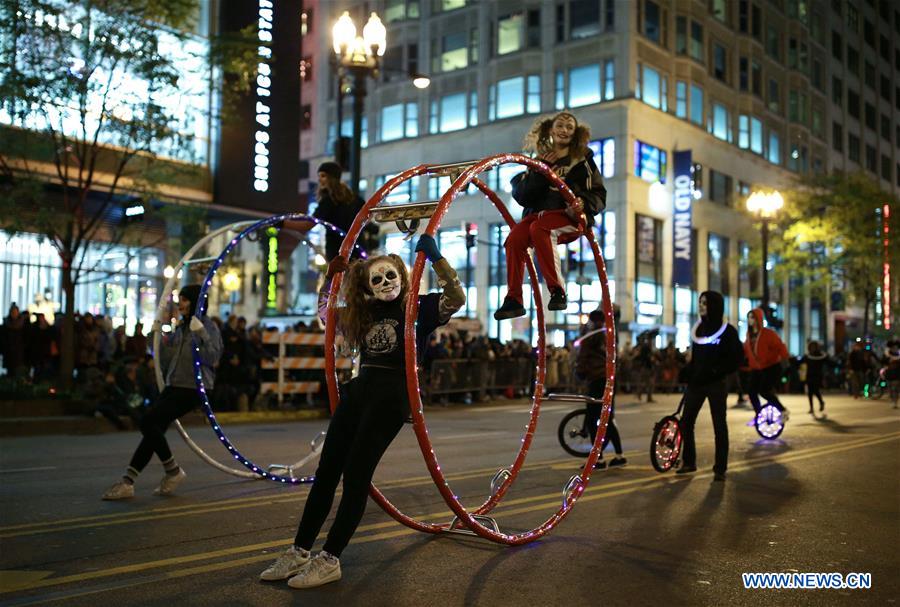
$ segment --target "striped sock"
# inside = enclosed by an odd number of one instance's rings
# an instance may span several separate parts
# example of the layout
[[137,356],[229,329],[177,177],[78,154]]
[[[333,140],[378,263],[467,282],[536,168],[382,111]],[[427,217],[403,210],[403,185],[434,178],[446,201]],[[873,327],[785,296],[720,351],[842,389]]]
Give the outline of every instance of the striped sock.
[[165,471],[167,475],[172,476],[176,475],[180,470],[179,466],[175,460],[174,456],[162,462]]
[[125,482],[132,485],[135,483],[136,479],[141,472],[130,466],[126,468],[126,472],[122,477]]

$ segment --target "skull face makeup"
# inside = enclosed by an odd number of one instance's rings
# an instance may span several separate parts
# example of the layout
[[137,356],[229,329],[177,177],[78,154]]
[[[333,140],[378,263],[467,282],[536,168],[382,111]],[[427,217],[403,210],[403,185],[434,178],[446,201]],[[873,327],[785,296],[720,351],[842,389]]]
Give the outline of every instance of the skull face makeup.
[[385,260],[374,263],[369,269],[368,284],[374,296],[379,300],[387,302],[395,300],[399,296],[401,289],[401,280],[400,275],[395,266],[389,261]]

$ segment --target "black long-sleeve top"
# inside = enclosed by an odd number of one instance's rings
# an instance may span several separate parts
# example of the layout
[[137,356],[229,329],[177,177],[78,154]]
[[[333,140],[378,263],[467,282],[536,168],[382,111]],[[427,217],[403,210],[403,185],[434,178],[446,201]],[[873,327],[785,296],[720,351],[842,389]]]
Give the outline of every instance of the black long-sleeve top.
[[[589,148],[585,157],[579,160],[567,156],[557,159],[552,168],[557,175],[563,179],[576,196],[583,200],[585,214],[590,225],[594,225],[594,216],[606,207],[606,190],[600,173],[593,159],[593,153]],[[512,197],[525,209],[523,216],[546,210],[558,210],[565,209],[567,205],[562,195],[543,174],[530,169],[513,177],[511,181],[513,188]]]
[[707,344],[693,342],[691,348],[692,354],[688,378],[688,386],[704,386],[723,379],[738,369],[744,359],[743,346],[734,327],[729,324],[721,336]]

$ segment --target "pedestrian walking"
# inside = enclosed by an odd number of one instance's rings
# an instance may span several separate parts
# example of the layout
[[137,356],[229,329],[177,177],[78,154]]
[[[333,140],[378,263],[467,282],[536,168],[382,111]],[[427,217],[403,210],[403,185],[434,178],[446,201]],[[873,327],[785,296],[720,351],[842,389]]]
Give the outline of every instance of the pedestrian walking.
[[818,342],[814,340],[809,342],[806,354],[802,357],[800,362],[801,366],[805,366],[805,381],[809,403],[809,414],[814,415],[813,397],[816,396],[819,403],[819,412],[824,411],[825,404],[821,391],[824,375],[824,370],[828,360],[828,356],[823,350]]

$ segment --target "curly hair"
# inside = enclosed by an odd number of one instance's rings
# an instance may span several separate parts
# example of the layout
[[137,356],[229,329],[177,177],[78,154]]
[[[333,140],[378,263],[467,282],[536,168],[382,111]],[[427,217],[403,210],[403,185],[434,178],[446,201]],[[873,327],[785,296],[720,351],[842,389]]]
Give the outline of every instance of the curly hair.
[[327,185],[326,189],[330,197],[335,203],[342,204],[348,204],[354,201],[355,197],[352,190],[339,179],[328,175],[325,179]]
[[365,338],[365,333],[372,320],[370,301],[373,296],[368,284],[369,269],[375,263],[386,260],[392,263],[397,270],[401,281],[401,291],[399,296],[401,303],[405,305],[410,283],[408,270],[401,257],[395,254],[388,254],[352,262],[342,284],[342,292],[346,306],[339,311],[338,326],[350,348],[360,348]]
[[552,150],[551,139],[551,131],[554,121],[561,117],[569,117],[575,120],[576,127],[569,150],[569,156],[576,158],[582,158],[587,155],[588,144],[591,134],[590,127],[585,124],[580,124],[575,116],[569,112],[563,111],[551,116],[542,116],[536,119],[531,128],[525,136],[523,143],[523,151],[541,154]]

